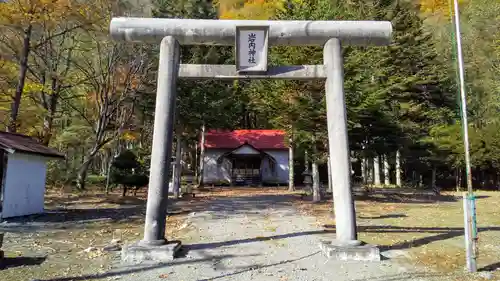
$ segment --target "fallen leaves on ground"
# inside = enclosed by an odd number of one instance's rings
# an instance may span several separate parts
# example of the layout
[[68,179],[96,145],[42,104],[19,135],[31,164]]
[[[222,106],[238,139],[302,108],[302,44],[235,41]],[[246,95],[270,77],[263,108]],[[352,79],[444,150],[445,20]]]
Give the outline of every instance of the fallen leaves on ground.
[[[428,266],[440,271],[449,272],[460,270],[464,267],[465,263],[463,240],[463,211],[459,193],[449,192],[444,192],[440,197],[417,194],[392,195],[380,194],[373,194],[359,198],[356,202],[356,208],[360,239],[365,242],[384,246],[389,249],[395,247],[409,253],[409,261],[419,265]],[[495,206],[500,204],[500,193],[480,191],[477,195],[482,196],[477,205],[478,222],[483,229],[488,229],[479,234],[483,243],[479,243],[480,256],[478,260],[479,266],[485,266],[496,263],[500,258],[500,251],[487,246],[496,243],[500,238],[500,231],[492,227],[500,224],[500,217],[496,215],[499,210],[487,206]],[[295,205],[300,211],[316,217],[319,224],[330,230],[336,226],[332,214],[333,203],[330,199],[316,204],[303,200],[296,200]],[[395,212],[405,216],[394,216]]]

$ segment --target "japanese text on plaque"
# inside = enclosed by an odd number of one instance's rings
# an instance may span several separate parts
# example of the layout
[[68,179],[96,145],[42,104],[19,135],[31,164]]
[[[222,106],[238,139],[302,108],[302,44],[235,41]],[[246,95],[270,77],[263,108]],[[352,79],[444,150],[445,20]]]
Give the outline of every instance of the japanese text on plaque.
[[248,36],[248,49],[249,47],[248,56],[248,63],[252,63],[255,64],[256,62],[255,58],[256,52],[256,43],[255,45],[256,38],[256,34],[254,33],[250,33]]

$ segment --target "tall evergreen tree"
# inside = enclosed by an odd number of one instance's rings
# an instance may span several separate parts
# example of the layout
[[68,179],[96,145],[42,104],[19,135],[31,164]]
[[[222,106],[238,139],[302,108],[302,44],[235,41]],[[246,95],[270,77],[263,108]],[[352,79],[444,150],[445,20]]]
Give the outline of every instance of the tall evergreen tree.
[[450,123],[453,119],[456,108],[455,99],[455,92],[451,85],[450,72],[447,64],[439,58],[432,36],[425,29],[423,21],[418,14],[418,8],[407,2],[394,1],[394,5],[389,5],[385,17],[393,22],[393,44],[383,49],[379,54],[378,58],[380,62],[379,70],[374,79],[378,81],[380,94],[385,96],[385,102],[381,108],[390,119],[394,120],[402,133],[398,136],[390,135],[386,142],[402,147],[405,158],[409,164],[413,163],[415,168],[422,165],[434,165],[444,159],[434,143],[426,141],[432,127]]

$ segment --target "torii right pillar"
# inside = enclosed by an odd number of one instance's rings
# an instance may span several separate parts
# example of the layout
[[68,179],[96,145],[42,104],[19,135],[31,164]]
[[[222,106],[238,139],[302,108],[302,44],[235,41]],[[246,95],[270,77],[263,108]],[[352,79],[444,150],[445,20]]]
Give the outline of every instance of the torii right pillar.
[[380,260],[380,253],[377,247],[373,245],[362,244],[357,238],[356,221],[356,214],[351,185],[350,159],[347,124],[346,105],[343,83],[344,83],[343,61],[341,41],[337,38],[332,38],[327,41],[324,47],[324,64],[327,75],[325,87],[326,93],[327,121],[329,148],[330,155],[328,160],[331,168],[331,176],[330,180],[332,185],[336,231],[336,239],[332,241],[325,241],[321,242],[320,247],[328,257],[337,260],[345,260],[376,261]]

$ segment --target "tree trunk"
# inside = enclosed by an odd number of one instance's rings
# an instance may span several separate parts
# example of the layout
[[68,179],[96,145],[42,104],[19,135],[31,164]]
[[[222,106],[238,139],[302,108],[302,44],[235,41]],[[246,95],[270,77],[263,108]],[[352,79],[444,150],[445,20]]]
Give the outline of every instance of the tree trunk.
[[401,177],[401,162],[400,158],[401,158],[400,152],[401,151],[397,150],[396,155],[396,175],[396,186],[400,187],[402,186]]
[[461,185],[462,185],[461,182],[462,182],[461,177],[461,172],[460,168],[457,168],[456,171],[456,191],[459,192],[462,190]]
[[331,168],[330,157],[327,158],[328,180],[328,188],[329,192],[333,194],[333,189],[331,177]]
[[107,174],[109,158],[111,158],[110,155],[112,152],[109,150],[104,150],[100,157],[100,175],[102,176],[106,176]]
[[481,188],[485,189],[486,188],[487,176],[484,169],[481,169]]
[[390,177],[389,170],[390,168],[388,159],[387,154],[383,156],[384,168],[384,185],[388,186],[389,184],[390,186]]
[[309,173],[309,164],[308,153],[306,150],[305,152],[304,158],[305,162],[304,160],[305,166],[304,173]]
[[30,24],[24,32],[23,44],[20,56],[18,81],[17,84],[14,97],[11,106],[11,113],[9,122],[8,127],[8,131],[13,133],[17,132],[17,128],[18,126],[17,121],[22,95],[24,88],[27,73],[28,69],[28,59],[30,51],[30,46],[32,30],[32,25]]
[[106,179],[105,194],[107,195],[109,194],[110,180],[110,174],[112,166],[111,163],[111,159],[108,164],[106,175]]
[[85,190],[85,183],[87,175],[88,170],[92,163],[96,155],[99,152],[100,148],[107,142],[103,142],[103,143],[95,145],[87,156],[82,156],[83,160],[83,162],[78,170],[78,172],[76,184],[78,190]]
[[206,128],[204,123],[201,128],[201,133],[200,150],[199,163],[198,188],[203,187],[204,183],[203,181],[204,179],[204,167],[205,161],[204,163],[205,153],[205,132]]
[[320,187],[320,181],[318,169],[318,165],[317,161],[313,160],[312,163],[312,168],[313,188],[313,203],[319,202],[321,200]]
[[72,159],[72,155],[68,145],[65,145],[66,156],[64,160],[64,167],[66,167],[65,183],[68,182],[69,178],[70,178],[70,174],[72,170],[72,166],[70,164],[70,159]]
[[53,126],[53,122],[55,117],[57,106],[59,98],[59,93],[60,89],[56,78],[52,78],[51,92],[48,105],[49,108],[47,108],[48,112],[44,118],[43,125],[43,138],[42,143],[47,146],[48,146],[52,137]]
[[181,148],[182,142],[182,138],[181,134],[179,129],[179,131],[176,138],[176,156],[175,163],[173,171],[173,195],[175,199],[178,199],[180,194],[181,180],[181,156],[182,152]]
[[[198,143],[196,140],[195,145],[194,161],[194,165],[193,165],[194,169],[194,179],[198,179],[198,168],[197,170],[196,166],[198,162]],[[193,163],[191,161],[192,165]]]
[[368,159],[365,159],[366,166],[367,180],[367,185],[373,185],[374,183],[374,173],[373,160],[372,162],[370,158],[366,158]]
[[89,168],[92,162],[93,158],[93,155],[92,157],[88,157],[81,166],[78,171],[76,186],[78,190],[85,190],[85,186],[87,174]]
[[362,184],[365,185],[367,184],[367,176],[366,165],[366,161],[364,157],[361,157],[360,160],[361,166],[361,170]]
[[435,166],[433,165],[432,169],[431,180],[431,186],[433,190],[436,190],[436,180],[437,170]]
[[379,155],[375,156],[373,160],[374,178],[374,185],[378,186],[381,184],[380,173],[380,168]]
[[120,144],[118,140],[116,143],[116,144],[109,154],[109,157],[107,165],[106,178],[106,184],[105,191],[106,195],[108,195],[111,182],[110,181],[110,175],[112,167],[113,160],[120,155]]
[[294,183],[294,159],[293,142],[293,138],[291,135],[289,138],[289,186],[288,191],[293,191],[295,190]]

